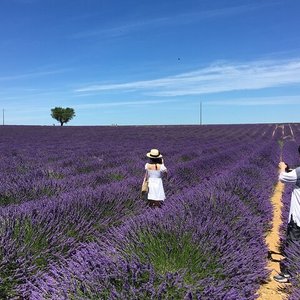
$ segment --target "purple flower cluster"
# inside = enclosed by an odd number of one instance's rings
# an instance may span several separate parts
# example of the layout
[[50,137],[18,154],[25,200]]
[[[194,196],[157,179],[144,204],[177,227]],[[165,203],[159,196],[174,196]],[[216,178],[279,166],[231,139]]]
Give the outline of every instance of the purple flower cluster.
[[[256,299],[255,293],[261,281],[266,279],[266,247],[263,234],[268,230],[272,214],[272,208],[269,200],[276,177],[280,146],[277,141],[277,135],[271,137],[275,126],[265,125],[250,125],[228,126],[218,126],[101,127],[49,127],[5,127],[1,129],[0,160],[1,165],[0,186],[0,215],[1,235],[0,294],[1,298],[58,299]],[[165,204],[161,210],[148,210],[140,195],[140,189],[146,152],[153,147],[159,148],[165,156],[165,162],[169,170],[169,178],[164,182],[167,198]]]

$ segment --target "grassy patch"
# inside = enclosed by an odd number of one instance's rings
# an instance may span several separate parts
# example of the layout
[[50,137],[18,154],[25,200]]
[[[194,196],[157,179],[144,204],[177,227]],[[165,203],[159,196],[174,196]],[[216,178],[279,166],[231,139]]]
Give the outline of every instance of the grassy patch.
[[122,174],[117,173],[113,173],[109,175],[109,178],[114,181],[120,181],[125,178],[124,177]]
[[30,168],[23,165],[21,165],[16,168],[17,173],[22,174],[26,174]]
[[71,237],[77,239],[78,237],[78,232],[74,229],[73,228],[69,229],[66,233],[66,236]]
[[49,170],[47,173],[47,177],[51,179],[63,179],[64,177],[64,175],[59,173],[52,170]]
[[281,140],[277,140],[278,143],[280,148],[282,149],[284,145],[284,141],[280,139]]
[[188,153],[184,153],[179,157],[178,161],[185,162],[191,161],[192,160],[200,156],[196,153],[194,152],[190,152]]
[[180,161],[186,162],[191,160],[194,158],[189,156],[189,155],[183,155],[180,157]]
[[0,195],[0,206],[5,206],[16,203],[19,201],[17,199],[10,195]]
[[14,288],[17,284],[17,282],[13,277],[14,273],[17,268],[18,267],[16,263],[12,262],[7,264],[6,264],[4,269],[0,272],[0,277],[1,281],[0,288],[0,299],[11,299],[15,296]]
[[162,275],[169,273],[182,272],[185,282],[189,284],[194,284],[200,279],[208,277],[214,277],[219,278],[223,276],[219,272],[219,267],[217,263],[218,256],[209,255],[204,253],[199,246],[192,239],[192,235],[187,233],[180,236],[171,232],[162,231],[154,234],[147,232],[139,232],[138,237],[139,243],[136,243],[128,248],[126,252],[131,253],[135,253],[141,260],[144,263],[150,262],[156,271]]
[[14,238],[17,239],[22,240],[24,244],[28,247],[30,247],[30,251],[34,254],[39,254],[41,250],[46,249],[48,246],[47,238],[43,235],[42,234],[38,235],[38,228],[32,224],[31,220],[26,218],[23,222],[19,222],[15,225],[13,233]]
[[54,188],[50,187],[46,187],[42,188],[40,192],[42,194],[40,195],[47,196],[52,196],[56,194],[57,194],[57,192]]
[[18,299],[14,298],[15,294],[14,290],[16,286],[20,283],[16,273],[20,266],[18,262],[18,258],[30,255],[32,260],[31,264],[36,266],[40,269],[44,269],[48,264],[46,256],[41,256],[41,254],[44,250],[48,248],[48,243],[46,237],[39,232],[37,227],[33,224],[29,218],[27,218],[21,221],[16,221],[13,229],[12,234],[13,239],[18,241],[19,245],[21,245],[22,251],[17,252],[11,255],[10,260],[1,266],[0,271],[0,277],[1,281],[0,288],[0,299]]
[[78,167],[77,171],[79,174],[83,174],[90,173],[95,171],[94,167],[90,166],[84,166],[79,168]]

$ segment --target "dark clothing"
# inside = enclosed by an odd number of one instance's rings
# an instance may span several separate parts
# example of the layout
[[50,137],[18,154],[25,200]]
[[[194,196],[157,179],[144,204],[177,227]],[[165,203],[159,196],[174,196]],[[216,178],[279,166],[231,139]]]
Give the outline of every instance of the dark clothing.
[[294,241],[300,241],[300,228],[291,218],[291,220],[288,225],[287,232],[287,237],[286,246]]
[[[294,221],[292,216],[291,215],[291,220],[288,224],[287,231],[287,236],[285,244],[283,250],[282,254],[286,257],[287,257],[286,250],[292,243],[296,241],[300,241],[300,228]],[[287,274],[289,273],[285,264],[285,259],[283,259],[280,263],[280,269],[281,273]]]
[[148,203],[149,207],[154,208],[159,207],[157,208],[161,208],[161,207],[163,203],[163,201],[152,200],[148,200]]

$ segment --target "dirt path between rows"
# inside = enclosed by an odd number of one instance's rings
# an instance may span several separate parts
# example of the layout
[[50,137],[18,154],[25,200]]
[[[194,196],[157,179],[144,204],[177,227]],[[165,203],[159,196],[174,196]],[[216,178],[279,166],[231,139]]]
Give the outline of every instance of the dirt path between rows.
[[[281,217],[282,202],[281,201],[282,195],[284,188],[284,183],[278,182],[271,200],[274,209],[273,211],[274,213],[272,222],[273,226],[271,231],[266,237],[266,243],[270,251],[279,252],[279,243],[280,241],[279,236],[279,232],[280,226],[282,222]],[[267,267],[271,271],[268,282],[266,284],[262,284],[258,292],[258,300],[280,300],[287,299],[287,294],[280,290],[286,284],[280,284],[273,280],[273,276],[278,274],[279,270],[279,262],[273,262],[269,260]],[[282,256],[277,254],[273,254],[272,257],[277,260],[284,258]]]

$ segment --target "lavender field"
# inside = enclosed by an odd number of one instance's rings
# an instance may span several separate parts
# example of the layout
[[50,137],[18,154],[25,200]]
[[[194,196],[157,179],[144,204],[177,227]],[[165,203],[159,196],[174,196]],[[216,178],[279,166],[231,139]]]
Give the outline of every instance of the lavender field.
[[[295,149],[300,142],[300,125],[294,124],[282,128],[266,124],[261,125],[106,127],[43,127],[3,126],[0,130],[0,290],[0,299],[224,299],[257,299],[256,293],[261,283],[267,280],[267,247],[264,239],[271,226],[272,210],[270,200],[278,175],[277,167],[281,153],[288,162],[298,163]],[[145,154],[152,148],[157,148],[163,153],[169,173],[164,183],[167,198],[162,209],[149,209],[140,194],[146,160]],[[300,271],[299,250],[294,249],[290,263]],[[300,295],[300,283],[295,280],[291,297]],[[285,195],[285,214],[288,209],[289,194]]]

